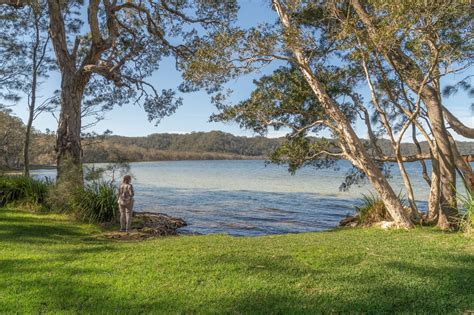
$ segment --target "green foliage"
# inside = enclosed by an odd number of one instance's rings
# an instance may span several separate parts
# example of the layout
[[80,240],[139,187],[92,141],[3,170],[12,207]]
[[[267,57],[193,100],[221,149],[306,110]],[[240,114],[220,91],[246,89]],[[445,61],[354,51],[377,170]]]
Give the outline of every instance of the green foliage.
[[106,170],[104,167],[97,167],[94,165],[90,166],[92,167],[86,166],[84,166],[84,179],[87,181],[94,181],[98,180],[102,178]]
[[107,223],[114,222],[117,216],[118,208],[117,198],[115,185],[111,182],[103,181],[96,181],[86,184],[85,186],[78,189],[74,194],[73,200],[71,205],[74,213],[77,218],[82,221],[92,223]]
[[288,137],[280,146],[275,149],[269,157],[269,159],[272,163],[288,165],[289,172],[293,174],[302,166],[309,165],[316,167],[329,167],[334,165],[335,159],[324,153],[325,151],[330,152],[334,144],[333,142],[323,138],[319,139],[310,137]]
[[467,1],[439,2],[422,1],[402,2],[394,2],[378,0],[371,0],[370,5],[370,14],[378,17],[377,30],[378,39],[388,47],[402,43],[407,53],[420,60],[427,60],[430,50],[429,41],[435,38],[439,56],[443,65],[453,64],[462,64],[468,62],[472,59],[473,42],[472,37],[474,12],[472,8],[472,4]]
[[458,204],[460,207],[460,212],[461,216],[459,226],[464,233],[469,236],[473,235],[474,231],[474,193],[466,189],[466,194],[462,195],[458,193]]
[[0,176],[0,208],[10,203],[15,202],[36,206],[40,206],[45,209],[48,208],[47,197],[52,185],[51,181],[45,180],[41,180],[23,176]]
[[[359,220],[359,222],[366,226],[370,226],[375,223],[382,221],[391,221],[393,220],[380,197],[371,192],[368,194],[362,194],[362,197],[360,201],[360,205],[355,206],[356,215]],[[398,197],[405,211],[405,214],[409,214],[409,209],[408,203],[405,197],[400,193]]]
[[361,201],[362,204],[358,206],[355,206],[356,213],[360,223],[368,226],[374,223],[382,221],[391,221],[392,219],[385,206],[382,200],[377,196],[372,193],[368,194],[363,194]]
[[0,108],[0,169],[7,168],[18,168],[23,158],[22,153],[24,138],[25,127],[20,118],[12,115],[10,110]]
[[87,180],[85,186],[75,185],[67,181],[55,186],[51,193],[48,197],[48,201],[53,207],[56,212],[72,214],[75,218],[81,221],[92,223],[103,223],[114,222],[118,211],[117,204],[116,189],[113,181],[106,181],[102,180],[102,176],[105,169],[97,168],[86,169],[85,176]]
[[98,167],[93,166],[84,168],[84,176],[86,181],[84,185],[79,185],[73,181],[67,181],[67,172],[66,177],[57,185],[49,197],[49,201],[58,212],[65,212],[71,214],[81,221],[92,223],[107,223],[114,222],[116,218],[118,210],[115,182],[114,180],[108,181],[103,180],[104,173],[108,171],[113,173],[125,170],[129,170],[129,165],[123,161],[123,163],[111,164],[104,167]]
[[[332,165],[340,152],[337,139],[330,141],[323,139],[318,139],[314,136],[322,131],[327,130],[331,120],[327,115],[299,70],[293,67],[281,67],[271,74],[254,81],[255,87],[249,98],[235,105],[216,104],[220,110],[219,114],[213,116],[214,121],[235,121],[243,128],[249,129],[264,136],[270,129],[279,130],[284,127],[288,132],[286,137],[270,156],[270,161],[281,164],[288,164],[290,173],[304,165],[311,165],[319,167],[326,167]],[[346,69],[333,66],[320,67],[317,68],[320,74],[322,83],[329,94],[335,99],[342,98],[349,99],[353,102],[341,102],[343,110],[348,120],[353,120],[355,112],[354,108],[360,101],[360,97],[351,91],[357,76],[352,69]]]
[[0,212],[0,249],[2,265],[0,272],[0,313],[44,313],[139,314],[315,314],[338,313],[391,314],[395,313],[462,314],[474,309],[474,250],[472,241],[457,233],[447,233],[431,228],[416,228],[410,231],[370,229],[345,229],[323,232],[265,236],[261,237],[234,237],[222,235],[188,236],[161,238],[140,242],[121,242],[101,238],[102,231],[98,226],[69,222],[65,216],[55,214],[39,215],[5,209]]
[[[286,68],[282,67],[275,71],[272,75],[264,76],[258,80],[254,80],[255,89],[247,100],[241,102],[234,106],[226,106],[218,103],[221,113],[212,118],[216,121],[235,121],[239,124],[241,128],[251,129],[255,132],[263,135],[271,128],[278,130],[283,127],[293,127],[297,129],[312,123],[313,121],[326,118],[322,108],[309,87],[301,73],[295,68]],[[321,126],[315,126],[307,131],[313,131],[321,129]]]

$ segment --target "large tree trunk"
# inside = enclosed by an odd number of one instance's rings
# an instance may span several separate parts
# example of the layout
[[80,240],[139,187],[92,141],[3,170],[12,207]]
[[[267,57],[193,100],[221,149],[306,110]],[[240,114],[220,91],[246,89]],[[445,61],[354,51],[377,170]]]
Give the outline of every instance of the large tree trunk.
[[78,75],[64,70],[62,74],[61,93],[61,110],[58,125],[56,145],[57,173],[58,182],[65,181],[79,185],[82,185],[83,179],[82,169],[81,126],[81,103],[84,91],[85,84]]
[[440,169],[440,193],[441,211],[446,217],[449,222],[453,222],[457,215],[456,204],[456,167],[453,153],[448,133],[444,121],[442,107],[436,92],[432,88],[427,86],[423,90],[421,97],[427,109],[429,119],[431,124],[433,136],[435,140],[438,151],[437,155]]
[[[305,57],[302,49],[296,42],[292,44],[291,49],[298,65],[310,87],[328,115],[336,122],[337,126],[334,127],[343,140],[347,157],[353,162],[353,164],[364,172],[384,203],[387,209],[397,226],[406,228],[414,226],[411,220],[407,217],[400,201],[383,174],[374,161],[367,152],[366,149],[356,134],[347,118],[338,106],[327,93],[323,86],[311,69]],[[294,34],[295,29],[293,29],[288,15],[279,0],[272,0],[273,4],[279,16],[281,22],[285,30],[290,30]]]
[[72,185],[72,187],[83,185],[83,180],[81,138],[81,103],[84,91],[90,76],[91,75],[77,69],[76,60],[79,42],[77,38],[71,54],[68,49],[65,24],[61,8],[62,1],[57,0],[47,0],[50,22],[50,26],[49,30],[56,57],[61,73],[61,94],[60,115],[58,125],[56,144],[57,178],[58,184],[67,183]]

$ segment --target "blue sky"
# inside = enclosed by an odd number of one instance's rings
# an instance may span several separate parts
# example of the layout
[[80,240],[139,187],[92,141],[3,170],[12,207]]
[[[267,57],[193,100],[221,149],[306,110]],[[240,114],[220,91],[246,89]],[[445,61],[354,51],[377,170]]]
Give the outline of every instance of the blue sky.
[[[184,100],[183,104],[174,115],[164,118],[158,126],[148,122],[145,111],[140,106],[132,105],[117,107],[112,111],[106,114],[106,118],[97,125],[93,130],[99,132],[110,129],[115,135],[142,136],[154,133],[187,133],[195,131],[201,131],[220,130],[238,135],[253,136],[252,132],[240,129],[235,123],[212,123],[208,121],[210,115],[216,110],[210,101],[210,96],[204,92],[193,92],[195,93],[180,94]],[[271,9],[267,1],[259,0],[240,0],[239,24],[243,27],[249,27],[262,22],[273,22],[276,18],[276,14]],[[175,69],[173,60],[169,59],[163,61],[160,66],[160,70],[149,80],[158,89],[176,88],[181,81],[181,76]],[[445,100],[447,106],[461,121],[474,128],[474,117],[470,109],[470,105],[474,100],[469,98],[465,93],[460,93]],[[241,77],[229,83],[229,88],[234,89],[233,101],[243,100],[249,95],[253,88],[252,80],[275,69],[277,65],[270,65],[259,73]],[[60,86],[60,75],[54,72],[49,79],[41,85],[39,95],[47,96]],[[47,128],[54,131],[57,126],[56,120],[49,114],[41,114],[34,123],[35,128],[43,131]],[[25,121],[27,116],[25,101],[23,100],[12,110]],[[356,130],[360,137],[367,137],[363,123],[356,123]],[[464,77],[467,73],[445,78],[444,83],[449,84]],[[360,92],[368,102],[369,98],[366,86],[361,86]],[[270,137],[283,136],[285,131],[268,133]],[[474,70],[470,70],[472,75]]]

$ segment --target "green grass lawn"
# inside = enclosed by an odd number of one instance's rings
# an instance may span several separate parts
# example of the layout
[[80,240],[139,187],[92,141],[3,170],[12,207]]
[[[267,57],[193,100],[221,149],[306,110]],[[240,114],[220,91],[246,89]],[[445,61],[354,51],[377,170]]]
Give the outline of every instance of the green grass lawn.
[[348,229],[325,232],[258,237],[235,237],[220,235],[171,237],[138,242],[111,241],[99,237],[101,230],[95,226],[75,223],[60,215],[43,215],[0,208],[0,312],[128,313],[309,313],[334,311],[456,313],[474,309],[474,241],[456,233],[446,233],[427,228],[405,231],[385,231],[373,229]]

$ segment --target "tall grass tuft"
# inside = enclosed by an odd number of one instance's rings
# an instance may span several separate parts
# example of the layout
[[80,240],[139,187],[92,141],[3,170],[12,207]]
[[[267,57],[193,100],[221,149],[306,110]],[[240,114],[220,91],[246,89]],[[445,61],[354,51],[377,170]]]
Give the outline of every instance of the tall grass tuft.
[[112,181],[94,181],[77,190],[74,196],[73,205],[72,203],[73,210],[77,217],[82,221],[93,223],[108,223],[113,222],[116,220],[118,209],[116,189]]
[[37,179],[25,176],[0,176],[0,208],[10,203],[17,202],[28,205],[39,207],[43,209],[48,207],[46,200],[51,187],[52,187],[52,182],[46,179],[46,180]]
[[385,206],[382,200],[377,196],[372,193],[368,194],[363,194],[361,201],[361,205],[355,206],[356,214],[359,219],[359,223],[366,225],[371,225],[374,223],[382,221],[391,221],[392,219]]
[[459,227],[461,231],[463,231],[466,235],[471,236],[474,234],[474,193],[467,189],[464,195],[457,193],[458,200],[458,204],[461,216],[459,223]]

